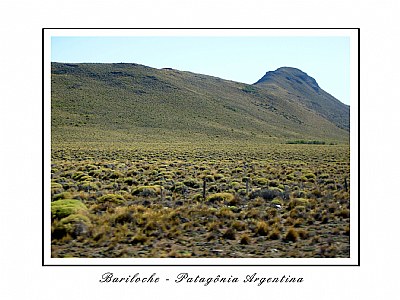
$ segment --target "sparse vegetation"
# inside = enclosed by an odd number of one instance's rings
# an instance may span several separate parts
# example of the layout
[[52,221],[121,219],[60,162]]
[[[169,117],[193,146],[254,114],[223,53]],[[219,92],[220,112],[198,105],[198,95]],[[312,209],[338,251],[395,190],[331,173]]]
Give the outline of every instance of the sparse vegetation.
[[346,118],[342,116],[336,125],[317,112],[288,100],[288,94],[276,89],[273,93],[262,85],[252,86],[202,75],[163,69],[159,70],[133,64],[79,64],[73,65],[52,63],[51,139],[51,180],[49,205],[47,213],[51,215],[51,257],[128,257],[133,258],[156,257],[350,257],[350,153]]
[[[332,116],[325,111],[321,113],[289,100],[284,89],[275,89],[271,91],[262,84],[250,85],[187,72],[161,70],[135,64],[77,64],[73,67],[62,63],[52,63],[51,91],[52,95],[51,111],[52,141],[58,143],[97,143],[103,146],[105,141],[124,142],[133,145],[144,143],[160,144],[173,142],[184,143],[202,143],[231,144],[255,142],[260,144],[281,143],[288,141],[311,141],[341,144],[348,143],[349,109],[343,104],[329,100],[330,109],[334,109],[347,117],[338,118],[339,124],[335,125],[336,119],[329,121],[324,116]],[[312,94],[306,91],[308,96],[303,98],[301,92],[296,100],[310,99],[316,101],[315,97],[324,97],[319,93]],[[84,181],[91,175],[88,170],[83,170],[77,174]],[[117,178],[120,174],[116,173],[107,175]],[[292,90],[293,98],[298,95]],[[339,108],[332,107],[332,102]],[[304,88],[305,84],[297,85]]]
[[325,141],[311,140],[295,140],[291,141],[288,141],[285,143],[290,144],[303,144],[320,145],[325,145],[326,143]]
[[[323,257],[334,252],[319,250],[331,240],[336,241],[335,257],[349,257],[349,192],[342,187],[329,189],[330,181],[343,182],[344,175],[349,178],[348,147],[323,145],[317,147],[302,145],[267,145],[269,147],[244,150],[236,147],[210,150],[185,146],[155,149],[141,145],[141,150],[122,145],[110,149],[86,148],[73,149],[59,145],[53,148],[52,167],[51,211],[52,215],[52,257]],[[203,199],[203,178],[211,174],[214,180],[206,182],[206,199]],[[240,192],[246,189],[246,182],[249,182],[249,194]],[[97,187],[92,189],[82,188],[89,183]],[[78,172],[87,173],[91,177],[81,181],[84,175]],[[266,251],[264,247],[281,250],[272,252]],[[121,174],[113,179],[109,174]],[[303,247],[311,250],[304,252]]]

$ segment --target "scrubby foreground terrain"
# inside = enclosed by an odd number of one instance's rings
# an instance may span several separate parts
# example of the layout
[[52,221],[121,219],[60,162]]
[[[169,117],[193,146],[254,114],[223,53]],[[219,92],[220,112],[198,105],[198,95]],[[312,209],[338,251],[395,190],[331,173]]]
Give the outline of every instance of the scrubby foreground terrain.
[[203,148],[185,147],[114,147],[110,149],[82,148],[58,145],[52,149],[51,190],[51,213],[52,257],[154,257],[232,257],[236,258],[257,257],[349,257],[350,249],[349,233],[350,219],[350,182],[349,145],[314,145],[278,144],[249,147],[216,147],[208,146]]

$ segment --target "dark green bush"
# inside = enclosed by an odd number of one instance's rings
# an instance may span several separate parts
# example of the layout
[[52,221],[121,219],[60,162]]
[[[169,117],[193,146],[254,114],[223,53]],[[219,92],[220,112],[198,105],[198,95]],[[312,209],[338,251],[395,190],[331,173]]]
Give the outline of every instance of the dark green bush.
[[265,200],[272,200],[275,198],[284,196],[283,195],[283,193],[277,189],[263,189],[252,192],[250,195],[250,199],[254,199],[258,197],[260,197],[264,199]]

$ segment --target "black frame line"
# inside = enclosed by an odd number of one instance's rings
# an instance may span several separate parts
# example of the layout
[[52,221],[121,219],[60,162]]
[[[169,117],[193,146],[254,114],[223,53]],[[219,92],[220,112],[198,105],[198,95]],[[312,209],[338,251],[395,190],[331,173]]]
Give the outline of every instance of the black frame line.
[[[52,27],[42,28],[42,267],[130,267],[357,267],[361,266],[360,262],[361,246],[360,229],[361,225],[360,216],[360,166],[360,96],[361,89],[360,80],[360,46],[361,32],[360,28],[348,28],[344,27],[326,28],[314,28],[310,27],[304,28],[281,28],[277,27],[271,28],[209,28],[205,27],[201,28],[139,28],[103,28],[99,27],[93,28],[84,28],[78,27],[74,28]],[[45,30],[357,30],[357,34],[358,58],[357,62],[358,92],[358,117],[357,140],[358,166],[357,165],[358,192],[358,260],[357,264],[307,264],[303,265],[279,264],[194,264],[88,264],[46,264],[45,261],[44,241],[45,227],[44,221],[45,207],[44,208],[45,192],[44,188],[45,182],[45,155],[44,130],[45,126],[44,113],[44,106],[45,96],[44,92],[45,86],[45,69],[44,65],[45,61],[45,53],[44,49],[45,43]],[[256,259],[263,259],[261,258],[253,258]]]

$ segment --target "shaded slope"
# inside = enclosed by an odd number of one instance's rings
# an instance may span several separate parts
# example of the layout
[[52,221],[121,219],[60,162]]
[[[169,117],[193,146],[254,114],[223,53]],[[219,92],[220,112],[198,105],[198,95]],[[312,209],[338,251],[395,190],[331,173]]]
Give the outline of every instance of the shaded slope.
[[52,98],[51,102],[52,126],[52,142],[184,142],[201,143],[212,141],[272,143],[284,141],[288,139],[315,139],[327,141],[348,142],[348,132],[339,128],[322,116],[272,90],[204,75],[170,69],[157,69],[135,64],[72,64],[52,63]]
[[266,73],[260,80],[255,83],[256,86],[261,87],[274,92],[275,93],[280,93],[281,97],[292,98],[334,123],[339,127],[349,131],[350,129],[350,107],[342,103],[331,95],[320,88],[316,80],[300,70],[295,68],[283,67],[274,71]]

